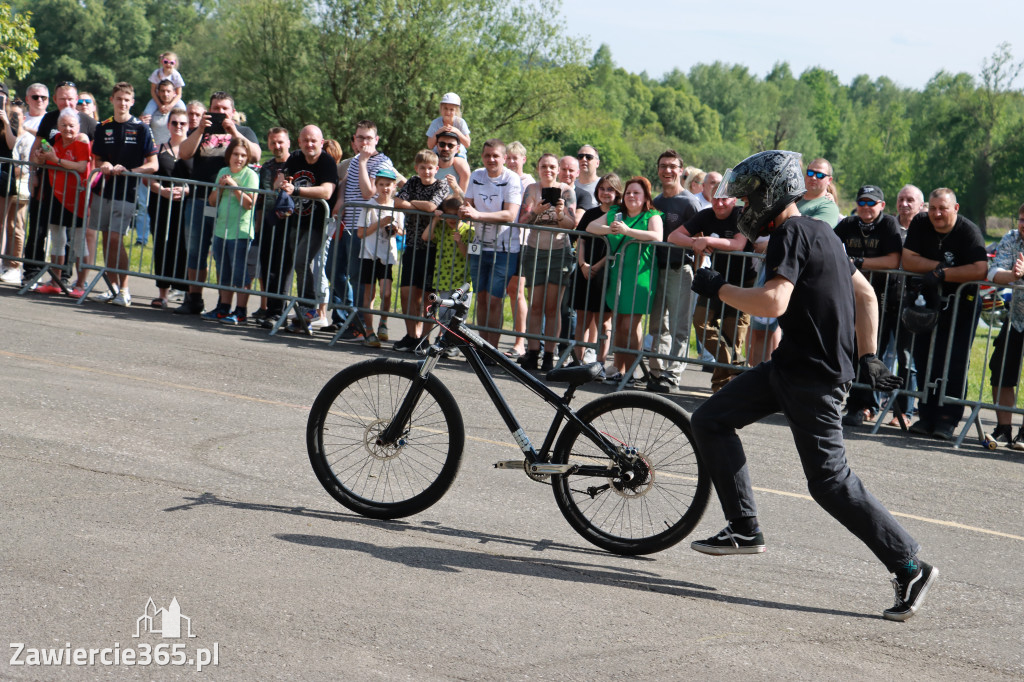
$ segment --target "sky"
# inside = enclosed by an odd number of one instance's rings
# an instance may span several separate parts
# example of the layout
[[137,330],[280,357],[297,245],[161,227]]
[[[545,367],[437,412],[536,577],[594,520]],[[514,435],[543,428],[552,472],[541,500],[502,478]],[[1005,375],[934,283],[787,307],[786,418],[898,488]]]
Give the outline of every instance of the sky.
[[[835,73],[843,84],[849,84],[856,75],[866,74],[873,80],[884,75],[904,87],[922,89],[939,70],[980,74],[983,60],[991,57],[1000,43],[1009,42],[1015,61],[1024,61],[1024,41],[1019,36],[1024,20],[1024,3],[1019,0],[973,0],[967,3],[915,0],[863,0],[853,3],[830,0],[783,3],[753,0],[692,3],[647,0],[562,0],[563,27],[570,36],[586,37],[590,43],[590,56],[603,43],[609,44],[615,64],[633,73],[646,72],[655,79],[675,68],[687,73],[694,64],[718,61],[747,66],[753,74],[763,78],[779,60],[788,62],[795,76],[816,65]],[[1014,85],[1024,88],[1024,76]]]

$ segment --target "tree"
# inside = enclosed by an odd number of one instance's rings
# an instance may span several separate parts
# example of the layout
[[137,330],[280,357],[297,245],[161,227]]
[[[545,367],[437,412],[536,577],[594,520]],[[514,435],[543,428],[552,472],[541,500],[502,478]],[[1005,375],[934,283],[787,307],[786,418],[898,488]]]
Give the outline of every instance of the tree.
[[31,12],[17,12],[7,3],[0,3],[0,73],[5,80],[13,72],[16,79],[24,78],[32,67],[38,56],[39,45],[30,22],[32,16]]

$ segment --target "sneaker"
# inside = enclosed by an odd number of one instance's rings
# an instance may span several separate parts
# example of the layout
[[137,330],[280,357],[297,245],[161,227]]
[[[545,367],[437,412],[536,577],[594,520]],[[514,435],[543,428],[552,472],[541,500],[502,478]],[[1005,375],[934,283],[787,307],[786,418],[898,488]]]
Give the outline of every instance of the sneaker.
[[762,553],[766,550],[762,532],[759,530],[749,535],[743,535],[733,532],[730,524],[717,535],[702,541],[695,541],[691,543],[691,548],[702,553],[714,555],[752,554]]
[[68,291],[68,296],[77,299],[81,299],[84,295],[84,290],[81,288],[76,286]]
[[956,424],[940,424],[935,426],[932,437],[939,440],[950,441],[955,438],[955,432]]
[[204,309],[204,305],[200,295],[191,295],[186,295],[180,306],[173,311],[173,314],[186,315],[199,315],[203,313]]
[[314,311],[312,317],[307,313],[308,326],[312,329],[325,329],[330,323],[329,318]]
[[131,307],[131,296],[129,291],[126,289],[118,292],[111,302],[114,305],[122,307]]
[[262,328],[271,329],[276,325],[280,318],[279,314],[267,313],[259,323]]
[[895,592],[895,602],[893,606],[882,613],[885,619],[896,621],[905,621],[914,615],[923,601],[930,587],[939,573],[938,569],[924,562],[917,562],[918,569],[905,578],[894,577],[891,581]]
[[245,309],[237,308],[230,314],[237,319],[237,324],[246,324],[249,318]]
[[389,335],[388,330],[385,324],[383,323],[378,325],[376,335],[379,340],[383,342],[389,341]]
[[111,303],[116,297],[118,293],[116,290],[109,290],[100,294],[96,295],[95,299],[99,302],[107,303]]
[[361,341],[363,340],[365,335],[354,325],[349,325],[341,335],[340,339],[344,340]]
[[393,349],[400,352],[413,352],[418,345],[420,340],[417,338],[407,334],[403,338],[394,344]]
[[36,293],[52,295],[64,293],[61,287],[54,282],[40,285],[35,289]]
[[218,307],[200,314],[201,319],[207,321],[218,322],[228,316],[228,311],[222,309]]
[[167,300],[172,303],[181,303],[185,298],[186,291],[171,288]]
[[234,312],[232,312],[218,319],[220,323],[234,326],[238,325],[240,321]]
[[646,389],[648,392],[659,393],[669,393],[669,386],[671,382],[664,376],[652,377],[649,380]]
[[605,382],[607,378],[607,370],[603,365],[594,381],[597,382]]
[[461,354],[459,348],[453,346],[449,346],[442,351],[442,357],[446,359],[455,359]]
[[9,268],[0,275],[0,282],[19,285],[22,284],[23,279],[21,268]]
[[1018,431],[1016,436],[1008,445],[1008,447],[1016,451],[1024,451],[1024,425]]
[[371,332],[363,341],[363,345],[368,347],[375,348],[381,348],[381,342],[377,334]]
[[269,314],[267,310],[268,309],[260,308],[251,316],[251,320],[256,324],[261,324],[267,318]]
[[518,363],[524,370],[531,371],[536,371],[538,368],[538,363],[540,352],[539,350],[527,350],[527,352],[519,358]]
[[594,349],[588,348],[584,351],[582,363],[585,364],[590,364],[596,361],[596,353]]
[[1013,443],[1012,425],[1008,424],[1003,424],[996,427],[990,435],[990,439],[1000,444],[1009,446]]
[[540,370],[542,372],[547,372],[551,371],[554,367],[554,354],[551,352],[544,352],[541,363]]

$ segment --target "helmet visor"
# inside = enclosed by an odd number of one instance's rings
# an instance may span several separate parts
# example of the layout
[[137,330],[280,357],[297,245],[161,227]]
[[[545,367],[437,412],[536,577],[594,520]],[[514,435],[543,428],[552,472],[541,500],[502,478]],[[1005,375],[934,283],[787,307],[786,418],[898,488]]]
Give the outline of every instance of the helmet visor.
[[738,173],[732,168],[730,168],[724,173],[723,178],[714,194],[714,198],[741,198],[749,195],[755,191],[761,184],[761,180],[756,176],[743,173]]

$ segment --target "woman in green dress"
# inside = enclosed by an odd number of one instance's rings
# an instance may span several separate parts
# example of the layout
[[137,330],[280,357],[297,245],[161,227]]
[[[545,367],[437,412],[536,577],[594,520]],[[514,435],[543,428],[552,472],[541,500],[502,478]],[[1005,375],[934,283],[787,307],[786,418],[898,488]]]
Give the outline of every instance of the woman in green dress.
[[[622,206],[615,206],[585,227],[591,234],[607,236],[609,247],[609,271],[606,301],[614,313],[614,345],[619,349],[640,350],[642,342],[642,318],[651,311],[652,285],[656,276],[656,264],[651,243],[661,241],[663,233],[662,214],[653,207],[650,181],[642,177],[633,177],[625,184]],[[614,354],[614,373],[608,380],[617,381],[628,370],[636,357],[636,353],[620,351]]]

